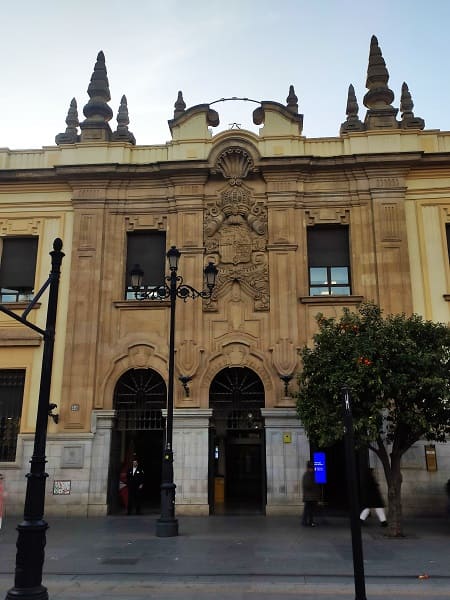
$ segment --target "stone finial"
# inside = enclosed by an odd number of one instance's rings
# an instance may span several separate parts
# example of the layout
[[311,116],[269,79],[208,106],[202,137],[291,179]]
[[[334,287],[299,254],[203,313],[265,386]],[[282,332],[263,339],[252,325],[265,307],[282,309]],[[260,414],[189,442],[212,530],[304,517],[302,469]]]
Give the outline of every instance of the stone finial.
[[90,98],[89,102],[84,106],[83,110],[86,120],[80,123],[81,132],[81,141],[107,141],[111,139],[112,132],[109,126],[108,121],[112,118],[113,114],[112,110],[107,103],[111,100],[104,54],[101,50],[98,54],[97,59],[87,92]]
[[402,129],[419,129],[423,130],[425,126],[425,122],[422,118],[414,116],[413,109],[414,105],[412,99],[408,86],[405,82],[403,82],[401,91],[400,112],[402,113],[401,117],[401,121],[400,125]]
[[127,99],[125,95],[122,96],[117,116],[117,122],[118,124],[117,129],[112,135],[112,141],[121,141],[128,142],[134,145],[137,144],[134,135],[130,132],[128,128],[129,122],[129,116],[127,103]]
[[346,121],[341,124],[340,130],[340,134],[347,132],[356,131],[361,131],[365,130],[365,126],[359,118],[358,114],[359,108],[356,97],[353,85],[351,84],[349,85],[346,111],[347,117]]
[[286,99],[287,105],[287,109],[291,112],[295,114],[298,114],[298,98],[295,93],[294,86],[290,84],[288,97]]
[[77,103],[75,97],[71,101],[70,105],[65,122],[66,122],[67,127],[65,132],[57,134],[55,138],[56,145],[67,144],[72,144],[78,142],[79,138],[78,133],[79,122],[78,118]]
[[180,116],[184,113],[186,108],[186,104],[184,101],[182,91],[178,91],[178,94],[177,99],[174,105],[175,110],[174,111],[174,119],[178,118]]
[[390,104],[394,99],[394,95],[388,86],[389,74],[384,61],[376,36],[372,36],[370,49],[366,83],[368,90],[364,97],[363,103],[368,109],[365,120],[366,129],[397,128],[398,124],[395,118],[398,111]]

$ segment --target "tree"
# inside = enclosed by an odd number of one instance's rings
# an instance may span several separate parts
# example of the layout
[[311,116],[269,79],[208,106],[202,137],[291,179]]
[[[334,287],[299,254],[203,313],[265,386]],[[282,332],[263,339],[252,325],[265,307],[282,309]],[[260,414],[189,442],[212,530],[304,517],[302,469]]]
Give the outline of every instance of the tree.
[[297,406],[299,416],[310,438],[321,447],[325,447],[343,438],[342,385],[348,385],[351,391],[355,441],[358,447],[368,447],[378,456],[382,464],[388,488],[388,509],[389,535],[402,536],[401,473],[401,457],[412,445],[422,439],[445,442],[450,432],[450,328],[445,325],[424,320],[420,315],[391,315],[384,317],[380,308],[373,303],[364,303],[355,313],[345,308],[341,319],[327,318],[319,314],[317,320],[319,329],[312,348],[305,347],[302,351],[303,369],[299,377],[299,388]]

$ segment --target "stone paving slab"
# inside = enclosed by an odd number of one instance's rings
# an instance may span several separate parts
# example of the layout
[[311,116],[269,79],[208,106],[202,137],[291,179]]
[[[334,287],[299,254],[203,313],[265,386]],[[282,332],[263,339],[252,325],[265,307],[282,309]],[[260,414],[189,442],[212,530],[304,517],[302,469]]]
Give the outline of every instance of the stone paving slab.
[[[58,600],[122,598],[132,600],[144,598],[164,600],[213,598],[217,600],[301,598],[354,598],[353,568],[349,524],[346,518],[323,518],[318,528],[303,528],[296,517],[179,517],[180,535],[174,538],[156,538],[155,533],[155,516],[132,517],[122,517],[49,519],[43,582],[48,588],[51,600]],[[445,518],[409,521],[405,526],[406,538],[390,540],[374,521],[363,529],[363,548],[368,600],[383,598],[435,599],[450,598],[450,523]],[[0,533],[0,594],[13,586],[15,561],[16,523],[9,519]],[[417,578],[426,573],[430,578],[423,580]]]
[[[304,600],[311,598],[327,600],[333,598],[353,599],[355,594],[353,581],[348,578],[341,578],[330,582],[316,581],[312,578],[282,578],[277,581],[266,578],[231,577],[185,578],[163,578],[109,577],[105,580],[81,576],[72,577],[66,576],[48,576],[46,582],[51,600],[59,600],[123,598],[127,600],[138,600],[145,598],[152,600],[193,600],[207,598],[218,600],[257,599],[276,600],[282,598],[300,598]],[[421,581],[399,580],[396,584],[374,581],[368,577],[366,581],[367,600],[373,600],[390,598],[394,600],[406,598],[413,600],[425,599],[438,600],[449,597],[449,585],[442,585],[442,581]],[[6,576],[0,576],[0,584],[5,590],[10,586],[4,585]]]

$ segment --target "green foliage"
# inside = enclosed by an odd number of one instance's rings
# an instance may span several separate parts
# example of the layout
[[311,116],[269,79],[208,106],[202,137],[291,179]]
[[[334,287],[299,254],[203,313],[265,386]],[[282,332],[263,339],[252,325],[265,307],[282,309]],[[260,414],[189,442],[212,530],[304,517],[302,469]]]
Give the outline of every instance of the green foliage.
[[340,319],[317,317],[319,331],[314,337],[314,347],[302,349],[303,369],[299,377],[298,413],[311,440],[322,447],[329,445],[343,437],[342,400],[341,386],[348,385],[351,391],[352,408],[356,444],[373,446],[375,441],[380,445],[382,438],[393,444],[392,451],[400,455],[421,438],[443,442],[450,431],[450,329],[445,325],[424,320],[418,315],[391,315],[384,317],[379,307],[371,303],[361,304],[358,312],[345,311]]

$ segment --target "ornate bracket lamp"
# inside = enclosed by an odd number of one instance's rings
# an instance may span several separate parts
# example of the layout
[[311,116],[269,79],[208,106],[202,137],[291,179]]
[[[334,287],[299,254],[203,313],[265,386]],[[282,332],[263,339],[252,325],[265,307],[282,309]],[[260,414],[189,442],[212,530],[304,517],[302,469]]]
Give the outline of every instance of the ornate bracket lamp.
[[173,468],[173,451],[172,447],[173,429],[173,415],[175,332],[175,310],[177,297],[185,301],[189,298],[198,298],[207,299],[211,297],[216,281],[218,270],[212,262],[208,263],[204,270],[206,290],[199,291],[191,286],[184,283],[182,277],[177,275],[179,259],[182,253],[173,245],[167,253],[167,257],[170,273],[165,279],[165,283],[158,286],[142,286],[144,273],[138,264],[130,271],[131,283],[136,299],[141,300],[149,299],[154,300],[170,299],[169,366],[166,429],[165,442],[163,454],[161,493],[161,515],[156,524],[156,537],[172,537],[178,535],[178,522],[175,516],[175,488]]
[[293,377],[293,375],[291,374],[289,375],[280,375],[280,379],[283,381],[284,385],[284,395],[287,396],[288,396],[289,392],[289,384]]
[[180,377],[179,375],[179,380],[182,384],[183,388],[184,388],[186,397],[189,397],[190,395],[190,390],[188,384],[192,379],[192,376],[182,375]]

